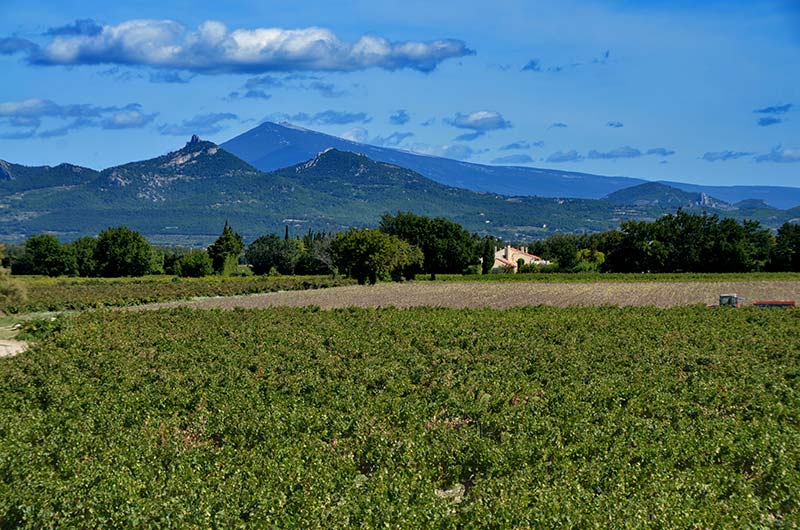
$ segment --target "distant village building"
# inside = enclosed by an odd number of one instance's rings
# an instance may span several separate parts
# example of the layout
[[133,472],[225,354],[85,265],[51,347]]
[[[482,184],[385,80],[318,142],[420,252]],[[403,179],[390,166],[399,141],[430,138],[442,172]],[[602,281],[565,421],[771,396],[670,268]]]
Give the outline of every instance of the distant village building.
[[527,252],[528,248],[523,246],[520,250],[509,245],[495,252],[495,261],[492,269],[511,269],[515,274],[517,271],[519,260],[522,260],[526,265],[533,264],[538,266],[549,265],[550,262]]

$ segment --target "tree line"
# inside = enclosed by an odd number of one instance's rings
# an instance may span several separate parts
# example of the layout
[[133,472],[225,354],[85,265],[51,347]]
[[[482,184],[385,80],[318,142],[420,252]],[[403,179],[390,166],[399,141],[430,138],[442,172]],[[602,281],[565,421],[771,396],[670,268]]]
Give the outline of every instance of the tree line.
[[601,272],[639,273],[649,272],[658,273],[692,272],[703,273],[774,271],[800,271],[800,225],[786,222],[774,234],[757,221],[745,220],[741,222],[715,215],[692,214],[679,210],[674,214],[668,214],[654,221],[625,221],[618,230],[589,234],[556,234],[544,240],[533,242],[529,247],[531,252],[556,262],[560,271],[595,270]]
[[[25,274],[114,277],[153,274],[172,274],[185,277],[241,273],[290,275],[341,274],[354,278],[360,283],[374,283],[379,280],[404,280],[425,274],[434,279],[437,274],[485,274],[504,271],[493,268],[495,251],[507,244],[501,240],[471,233],[452,221],[400,212],[384,215],[376,229],[353,228],[339,233],[308,232],[301,237],[290,237],[287,226],[283,235],[266,234],[245,245],[243,238],[226,223],[220,236],[206,249],[155,248],[140,234],[126,227],[108,228],[95,237],[84,237],[63,245],[53,234],[32,235],[21,247],[10,247],[5,265],[10,263],[12,274]],[[590,234],[557,234],[528,244],[529,251],[552,263],[544,267],[520,263],[519,272],[711,272],[800,271],[800,225],[786,223],[774,234],[756,221],[738,221],[713,215],[696,215],[679,210],[654,221],[626,221],[616,230]]]

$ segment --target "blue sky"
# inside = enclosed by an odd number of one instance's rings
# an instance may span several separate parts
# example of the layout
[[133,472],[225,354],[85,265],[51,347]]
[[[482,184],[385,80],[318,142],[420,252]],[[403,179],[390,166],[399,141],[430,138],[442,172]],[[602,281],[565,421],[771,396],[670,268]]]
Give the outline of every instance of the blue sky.
[[220,143],[264,121],[291,121],[305,127],[356,140],[481,163],[511,164],[709,184],[763,184],[800,186],[800,3],[795,0],[706,1],[702,2],[654,0],[470,1],[240,1],[218,2],[140,0],[136,2],[3,0],[0,6],[0,65],[5,75],[0,87],[0,159],[31,165],[54,164],[65,161],[98,168],[155,156],[182,146],[192,133]]

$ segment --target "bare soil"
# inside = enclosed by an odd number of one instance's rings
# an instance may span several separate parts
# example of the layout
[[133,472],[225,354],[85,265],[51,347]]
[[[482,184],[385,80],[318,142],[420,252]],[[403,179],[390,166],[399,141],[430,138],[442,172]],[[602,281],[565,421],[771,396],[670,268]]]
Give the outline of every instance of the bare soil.
[[27,350],[28,344],[24,342],[8,339],[0,340],[0,358],[5,357],[10,357]]
[[544,305],[560,307],[579,306],[650,306],[667,307],[698,304],[712,304],[717,302],[720,294],[735,293],[745,297],[746,306],[756,300],[800,300],[800,281],[727,281],[723,282],[633,282],[563,283],[484,282],[444,283],[383,283],[373,286],[349,286],[303,291],[292,291],[143,305],[125,309],[137,310],[179,307],[232,309],[237,308],[261,308],[281,306],[318,306],[323,309],[347,307],[399,307],[432,306],[459,308],[504,308],[535,305]]

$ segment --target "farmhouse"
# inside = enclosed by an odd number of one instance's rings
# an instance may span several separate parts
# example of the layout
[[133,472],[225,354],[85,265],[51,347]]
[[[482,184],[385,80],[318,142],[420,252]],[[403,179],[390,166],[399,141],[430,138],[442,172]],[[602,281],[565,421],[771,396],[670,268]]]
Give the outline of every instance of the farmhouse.
[[495,252],[495,261],[492,269],[509,269],[516,274],[519,260],[523,260],[524,264],[544,265],[548,265],[549,261],[545,260],[540,257],[527,252],[527,246],[520,249],[507,245],[507,246]]

